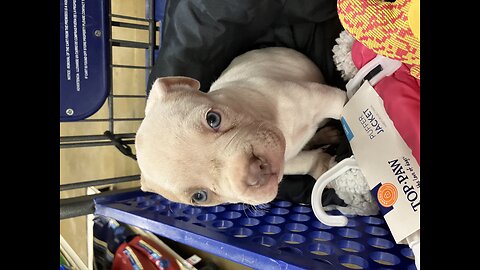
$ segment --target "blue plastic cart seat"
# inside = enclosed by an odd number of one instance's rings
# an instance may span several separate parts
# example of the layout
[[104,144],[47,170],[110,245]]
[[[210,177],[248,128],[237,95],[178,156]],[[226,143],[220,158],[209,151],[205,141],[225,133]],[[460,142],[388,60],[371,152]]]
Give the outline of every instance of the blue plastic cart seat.
[[109,93],[110,85],[110,60],[111,50],[109,42],[110,33],[109,20],[109,0],[60,0],[60,121],[77,121],[87,118],[99,110],[104,103]]
[[380,216],[369,217],[351,216],[346,227],[330,227],[318,221],[310,206],[283,201],[274,201],[266,205],[263,210],[252,211],[242,204],[221,205],[213,207],[196,207],[172,202],[156,194],[135,191],[116,195],[100,197],[95,200],[95,214],[110,217],[119,221],[134,225],[157,234],[228,259],[255,269],[404,269],[411,270],[416,269],[412,250],[406,245],[396,245],[384,219]]

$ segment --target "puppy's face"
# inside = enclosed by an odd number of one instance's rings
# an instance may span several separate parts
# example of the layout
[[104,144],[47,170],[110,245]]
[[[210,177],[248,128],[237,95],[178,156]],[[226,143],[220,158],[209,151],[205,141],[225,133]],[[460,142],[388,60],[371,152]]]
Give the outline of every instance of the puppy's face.
[[284,162],[285,140],[280,130],[255,112],[242,107],[242,102],[221,94],[221,90],[207,94],[200,91],[198,81],[184,77],[166,77],[156,80],[147,101],[145,117],[136,135],[136,151],[138,163],[142,174],[142,189],[160,194],[170,200],[183,203],[207,206],[225,203],[236,203],[241,202],[255,205],[268,202],[275,198],[283,172]]

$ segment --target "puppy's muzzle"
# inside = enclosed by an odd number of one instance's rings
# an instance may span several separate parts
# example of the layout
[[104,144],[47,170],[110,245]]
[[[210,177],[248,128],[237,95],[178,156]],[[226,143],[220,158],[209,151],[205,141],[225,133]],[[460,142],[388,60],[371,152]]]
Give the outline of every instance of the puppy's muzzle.
[[264,185],[270,181],[273,175],[277,174],[272,171],[272,166],[263,159],[259,157],[254,156],[250,161],[248,169],[248,174],[245,183],[248,187],[260,187]]

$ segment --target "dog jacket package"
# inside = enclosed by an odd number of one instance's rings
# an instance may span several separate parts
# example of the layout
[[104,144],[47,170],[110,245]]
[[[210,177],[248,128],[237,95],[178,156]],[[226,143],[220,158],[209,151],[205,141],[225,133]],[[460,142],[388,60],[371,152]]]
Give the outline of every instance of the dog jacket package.
[[383,102],[371,85],[366,81],[345,106],[341,119],[347,137],[350,142],[355,158],[359,165],[385,218],[397,243],[401,242],[408,236],[420,229],[420,168],[408,147],[395,128],[384,107]]

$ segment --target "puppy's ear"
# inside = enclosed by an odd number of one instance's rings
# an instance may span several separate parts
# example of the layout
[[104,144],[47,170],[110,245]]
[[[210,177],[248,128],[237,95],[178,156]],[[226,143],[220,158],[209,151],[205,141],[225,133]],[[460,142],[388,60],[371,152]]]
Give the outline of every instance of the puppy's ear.
[[157,102],[163,100],[166,95],[170,92],[176,90],[193,90],[195,91],[200,89],[200,82],[192,78],[181,76],[173,76],[169,77],[165,77],[159,78],[155,81],[153,85],[146,103],[145,116]]

